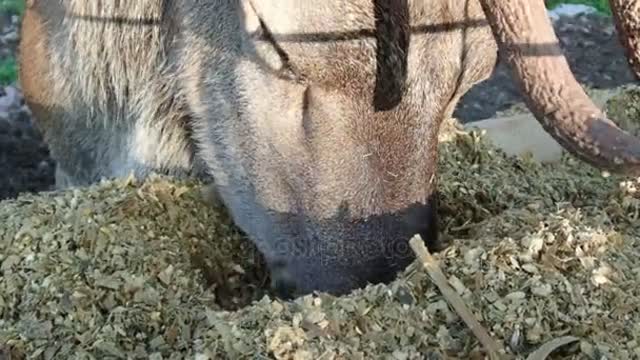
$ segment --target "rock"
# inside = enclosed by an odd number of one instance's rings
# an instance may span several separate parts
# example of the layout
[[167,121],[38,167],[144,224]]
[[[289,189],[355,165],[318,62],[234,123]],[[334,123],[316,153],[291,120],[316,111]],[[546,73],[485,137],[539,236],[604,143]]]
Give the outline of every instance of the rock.
[[530,113],[526,113],[508,117],[499,117],[465,124],[466,129],[478,129],[486,131],[487,137],[498,147],[509,155],[522,156],[531,155],[536,161],[545,162],[554,162],[561,159],[563,152],[562,147],[546,132],[535,118]]
[[548,12],[550,18],[555,21],[559,19],[564,16],[569,17],[575,17],[579,15],[595,13],[597,10],[590,6],[578,4],[561,4],[556,7]]
[[17,42],[19,38],[17,31],[12,31],[2,36],[2,41],[6,43],[15,42]]
[[18,89],[13,86],[6,86],[4,89],[4,96],[0,97],[0,112],[8,112],[13,109],[18,109],[22,104],[22,97]]

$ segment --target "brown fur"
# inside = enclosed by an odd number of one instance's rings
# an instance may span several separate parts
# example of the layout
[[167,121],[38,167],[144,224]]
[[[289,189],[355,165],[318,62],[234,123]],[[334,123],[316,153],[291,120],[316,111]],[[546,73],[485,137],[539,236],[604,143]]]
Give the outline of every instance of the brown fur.
[[143,178],[153,171],[178,176],[213,176],[217,192],[239,226],[254,240],[270,264],[276,283],[288,293],[322,290],[340,293],[369,282],[388,281],[413,258],[406,242],[414,232],[421,232],[432,249],[439,248],[436,216],[437,136],[442,119],[451,115],[458,100],[472,85],[488,77],[496,62],[496,45],[477,0],[416,0],[391,2],[358,0],[311,2],[292,0],[263,1],[195,0],[142,0],[134,1],[36,0],[26,13],[22,30],[21,79],[27,100],[59,165],[59,187],[82,185],[131,173]]

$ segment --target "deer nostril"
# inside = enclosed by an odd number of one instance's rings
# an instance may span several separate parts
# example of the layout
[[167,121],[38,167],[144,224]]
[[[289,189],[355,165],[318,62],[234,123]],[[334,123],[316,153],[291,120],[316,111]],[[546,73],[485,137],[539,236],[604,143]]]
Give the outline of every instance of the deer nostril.
[[286,265],[282,262],[277,262],[272,265],[271,270],[271,287],[277,297],[279,297],[285,300],[290,300],[294,298],[297,288],[296,290],[295,282],[291,276],[289,271],[286,269]]
[[289,280],[285,279],[274,279],[272,282],[272,288],[275,293],[277,297],[281,298],[284,300],[292,300],[295,296],[296,288],[293,282]]
[[435,252],[443,250],[449,246],[440,235],[439,233],[437,213],[437,199],[434,195],[427,204],[415,205],[409,208],[405,216],[406,224],[411,235],[418,233],[422,236],[429,250]]

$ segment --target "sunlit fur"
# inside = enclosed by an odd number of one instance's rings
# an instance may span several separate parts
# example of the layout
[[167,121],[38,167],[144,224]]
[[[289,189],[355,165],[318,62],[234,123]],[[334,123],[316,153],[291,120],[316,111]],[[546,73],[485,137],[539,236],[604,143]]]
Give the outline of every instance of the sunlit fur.
[[[21,51],[21,79],[26,98],[58,164],[57,186],[87,185],[100,179],[134,174],[142,179],[152,171],[178,176],[212,176],[219,195],[237,223],[257,245],[269,262],[276,285],[289,294],[321,290],[341,293],[370,282],[388,281],[413,258],[406,242],[413,233],[421,232],[432,249],[438,248],[436,209],[437,135],[441,120],[450,116],[458,100],[474,84],[488,77],[496,62],[496,46],[477,0],[416,0],[404,1],[326,0],[322,1],[270,0],[239,1],[227,0],[138,0],[134,1],[36,0],[23,20]],[[387,12],[397,29],[411,29],[406,55],[401,46],[402,33],[377,29],[374,4],[393,6]],[[275,43],[264,40],[265,30],[273,34]],[[378,53],[380,42],[389,48]]]

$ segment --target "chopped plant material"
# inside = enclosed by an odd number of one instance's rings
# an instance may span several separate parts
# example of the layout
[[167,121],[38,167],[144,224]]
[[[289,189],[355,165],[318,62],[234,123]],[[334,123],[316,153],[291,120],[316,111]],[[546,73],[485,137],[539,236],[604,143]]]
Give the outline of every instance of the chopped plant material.
[[640,136],[640,87],[633,85],[621,86],[617,94],[610,98],[606,103],[605,112],[606,110],[608,116],[612,119],[621,127],[635,136]]
[[491,359],[500,359],[503,353],[502,349],[491,337],[483,326],[479,324],[474,315],[465,305],[464,301],[450,285],[446,277],[440,269],[436,261],[428,250],[422,237],[418,234],[413,237],[410,241],[410,246],[429,274],[434,283],[439,289],[449,303],[467,325],[489,353]]
[[[93,358],[124,359],[405,359],[486,358],[485,349],[417,260],[392,283],[372,285],[341,297],[318,293],[286,302],[269,295],[267,270],[254,246],[233,225],[223,209],[208,205],[201,184],[156,177],[141,183],[132,179],[106,182],[85,188],[23,196],[0,203],[0,357],[15,359]],[[640,357],[640,180],[604,174],[568,155],[560,163],[543,165],[526,158],[507,157],[476,132],[465,132],[452,125],[453,134],[440,144],[439,190],[442,236],[454,241],[449,249],[433,255],[451,288],[509,358],[525,359],[533,354],[552,359],[631,359]]]

